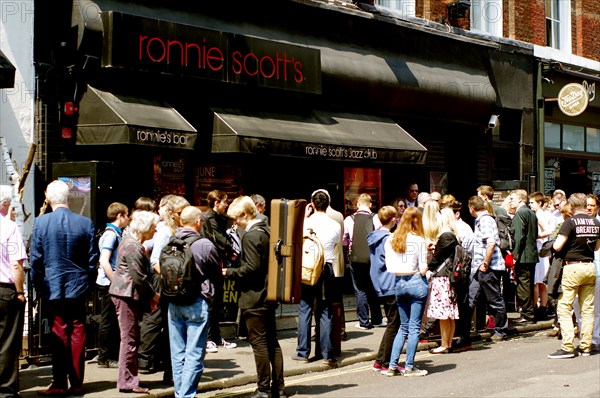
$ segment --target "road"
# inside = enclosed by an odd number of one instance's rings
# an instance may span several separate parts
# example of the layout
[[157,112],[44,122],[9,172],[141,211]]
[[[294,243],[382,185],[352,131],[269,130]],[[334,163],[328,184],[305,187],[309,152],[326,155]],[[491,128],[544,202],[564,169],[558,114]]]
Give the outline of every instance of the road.
[[[600,355],[563,360],[549,360],[546,356],[560,348],[560,341],[546,337],[546,331],[517,336],[505,342],[484,344],[466,352],[442,355],[434,355],[427,353],[417,353],[416,366],[429,371],[429,375],[417,378],[387,377],[371,370],[372,363],[361,363],[351,366],[319,373],[307,374],[286,379],[286,389],[288,396],[297,398],[318,396],[323,397],[473,397],[600,397]],[[254,391],[255,385],[201,393],[202,397],[231,397],[242,398]]]

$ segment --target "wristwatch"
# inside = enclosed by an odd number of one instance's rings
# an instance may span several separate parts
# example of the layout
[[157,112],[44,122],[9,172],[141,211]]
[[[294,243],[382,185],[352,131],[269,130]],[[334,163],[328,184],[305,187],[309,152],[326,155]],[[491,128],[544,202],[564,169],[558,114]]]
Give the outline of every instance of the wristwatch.
[[26,294],[22,291],[17,291],[16,294],[18,296],[23,296]]
[[486,268],[490,267],[489,266],[489,264],[487,262],[483,262],[483,266]]

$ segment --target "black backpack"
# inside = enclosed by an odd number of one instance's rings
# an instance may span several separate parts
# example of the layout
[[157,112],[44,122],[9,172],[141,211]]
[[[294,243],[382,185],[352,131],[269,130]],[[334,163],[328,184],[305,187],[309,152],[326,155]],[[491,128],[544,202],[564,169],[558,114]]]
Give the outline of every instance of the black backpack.
[[185,239],[180,239],[172,235],[167,244],[161,251],[159,262],[160,263],[161,297],[163,297],[168,301],[177,304],[190,304],[200,295],[200,277],[197,272],[195,262],[191,248],[192,244],[200,238],[198,234]]
[[513,219],[509,216],[503,214],[495,216],[486,213],[495,220],[497,226],[500,243],[499,242],[499,247],[503,256],[514,250],[515,239],[514,236],[515,234],[514,229],[511,224]]
[[456,288],[465,284],[468,280],[469,276],[471,272],[472,254],[468,251],[463,248],[460,244],[456,244],[454,258],[452,264],[452,272],[450,275],[450,282],[452,286]]
[[374,230],[373,221],[374,213],[367,214],[363,213],[357,213],[351,216],[354,222],[352,241],[352,245],[350,257],[352,263],[370,264],[370,252],[367,239],[367,235]]

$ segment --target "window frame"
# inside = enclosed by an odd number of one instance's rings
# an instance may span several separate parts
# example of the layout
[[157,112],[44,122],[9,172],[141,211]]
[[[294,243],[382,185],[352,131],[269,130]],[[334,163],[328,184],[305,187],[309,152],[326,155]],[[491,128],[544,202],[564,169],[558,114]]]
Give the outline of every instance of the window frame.
[[[498,37],[503,37],[503,5],[502,0],[471,0],[470,17],[470,31],[486,33]],[[499,10],[496,19],[487,18],[491,13],[492,8]]]

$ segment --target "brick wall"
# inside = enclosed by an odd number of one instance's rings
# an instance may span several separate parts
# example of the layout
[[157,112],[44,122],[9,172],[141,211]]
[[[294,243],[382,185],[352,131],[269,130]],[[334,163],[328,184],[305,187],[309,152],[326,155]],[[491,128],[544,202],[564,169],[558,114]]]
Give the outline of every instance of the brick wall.
[[514,36],[509,38],[527,42],[542,46],[546,45],[545,9],[544,0],[523,0],[519,1],[505,1],[504,5],[510,4],[504,12],[504,16],[507,20],[508,25],[513,26]]
[[598,61],[600,61],[600,0],[572,0],[572,9],[573,21],[572,25],[573,53],[580,56]]
[[456,0],[421,0],[423,1],[416,0],[416,17],[426,19],[434,22],[446,24],[464,29],[469,30],[470,26],[469,21],[469,14],[467,10],[465,18],[457,18],[450,20],[448,17],[448,9],[447,5],[452,3]]

